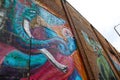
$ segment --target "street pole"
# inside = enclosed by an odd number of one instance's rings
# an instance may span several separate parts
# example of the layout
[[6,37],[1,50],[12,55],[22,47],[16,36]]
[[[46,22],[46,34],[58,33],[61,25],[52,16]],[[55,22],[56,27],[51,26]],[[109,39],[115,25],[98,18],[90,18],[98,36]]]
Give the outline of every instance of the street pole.
[[114,29],[119,36],[120,38],[120,35],[116,28],[116,27],[120,26],[120,24],[119,24],[115,26]]

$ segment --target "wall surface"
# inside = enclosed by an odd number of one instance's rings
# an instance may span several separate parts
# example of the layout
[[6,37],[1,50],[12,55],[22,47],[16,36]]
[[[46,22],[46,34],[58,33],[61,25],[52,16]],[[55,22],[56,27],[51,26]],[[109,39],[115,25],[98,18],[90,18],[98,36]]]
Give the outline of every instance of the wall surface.
[[0,80],[99,80],[119,80],[120,72],[120,61],[118,53],[112,46],[109,42],[107,42],[101,34],[93,28],[91,24],[70,5],[70,4],[63,0],[7,0],[1,0],[0,3]]
[[[97,79],[104,80],[118,80],[120,75],[119,73],[120,63],[118,55],[119,54],[111,45],[92,25],[81,15],[71,6],[70,7],[69,3],[66,3],[68,9],[67,12],[69,13],[70,19],[73,21],[71,21],[74,26],[74,28],[75,28],[78,39],[81,44],[83,51],[81,50],[83,52],[81,52],[84,58],[83,60],[85,63],[89,63],[87,64],[85,65],[87,66],[85,66],[88,72],[88,73],[90,76],[89,78],[92,80],[92,79],[99,80]],[[88,61],[84,60],[86,58],[87,60]],[[93,74],[89,73],[92,72]]]
[[0,10],[0,19],[1,23],[0,36],[0,66],[1,64],[0,71],[0,80],[87,80],[87,76],[84,67],[82,60],[78,51],[77,48],[76,42],[73,34],[72,34],[70,26],[68,22],[62,6],[61,1],[54,0],[48,1],[50,0],[43,0],[35,1],[35,2],[31,0],[3,0]]

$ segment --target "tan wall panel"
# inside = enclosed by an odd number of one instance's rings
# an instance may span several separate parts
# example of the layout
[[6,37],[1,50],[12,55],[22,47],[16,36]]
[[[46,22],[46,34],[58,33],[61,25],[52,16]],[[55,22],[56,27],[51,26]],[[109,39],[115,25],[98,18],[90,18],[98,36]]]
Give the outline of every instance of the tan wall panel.
[[[70,12],[71,18],[72,20],[77,33],[79,36],[79,41],[80,39],[82,44],[84,51],[85,49],[85,53],[83,53],[87,56],[89,64],[90,64],[90,68],[91,68],[94,75],[94,77],[96,80],[100,77],[99,72],[99,70],[97,66],[98,66],[98,61],[100,60],[101,62],[103,58],[104,60],[105,58],[105,62],[103,63],[107,63],[106,68],[106,70],[108,66],[110,70],[111,72],[112,70],[112,72],[115,77],[115,74],[118,79],[118,75],[114,69],[112,64],[111,63],[109,58],[108,57],[106,49],[105,51],[104,48],[105,47],[107,48],[109,48],[109,45],[108,44],[102,36],[103,35],[98,36],[103,39],[101,39],[101,42],[99,42],[99,41],[98,37],[97,37],[95,32],[93,30],[90,23],[81,16],[80,15],[75,9],[68,4],[67,4],[69,12]],[[98,50],[93,48],[95,48],[95,44],[97,48],[97,46],[101,47],[101,50],[100,50],[103,56],[102,58],[101,56],[101,59],[96,57],[100,56],[96,54],[96,51],[93,50]],[[85,38],[81,32],[81,31],[85,32],[87,35],[89,39],[93,40],[93,42],[96,41],[94,42],[96,43],[92,43],[88,44],[84,38]],[[103,45],[100,43],[103,42],[104,46],[104,47],[101,46]],[[89,45],[93,44],[92,46]],[[97,52],[98,54],[99,52],[99,51]],[[97,63],[96,61],[97,59]]]

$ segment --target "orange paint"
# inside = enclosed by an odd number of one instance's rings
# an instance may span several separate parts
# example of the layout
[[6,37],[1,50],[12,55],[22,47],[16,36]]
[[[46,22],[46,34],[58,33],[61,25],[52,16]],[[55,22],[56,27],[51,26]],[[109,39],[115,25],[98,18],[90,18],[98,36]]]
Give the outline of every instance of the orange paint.
[[74,62],[74,64],[77,69],[83,80],[87,80],[87,76],[85,72],[85,68],[84,67],[80,56],[78,51],[75,51],[73,55],[72,55]]

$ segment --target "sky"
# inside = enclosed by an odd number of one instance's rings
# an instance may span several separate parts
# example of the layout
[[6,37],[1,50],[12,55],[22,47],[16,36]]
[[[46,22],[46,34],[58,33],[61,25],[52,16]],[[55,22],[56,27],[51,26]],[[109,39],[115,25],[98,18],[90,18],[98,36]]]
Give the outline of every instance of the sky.
[[[88,23],[89,22],[102,34],[108,41],[109,42],[116,48],[116,50],[120,52],[120,36],[117,36],[119,35],[115,32],[114,27],[119,24],[120,24],[120,0],[66,0],[83,16],[83,17],[87,19]],[[116,27],[116,29],[120,34],[120,25]]]

